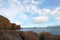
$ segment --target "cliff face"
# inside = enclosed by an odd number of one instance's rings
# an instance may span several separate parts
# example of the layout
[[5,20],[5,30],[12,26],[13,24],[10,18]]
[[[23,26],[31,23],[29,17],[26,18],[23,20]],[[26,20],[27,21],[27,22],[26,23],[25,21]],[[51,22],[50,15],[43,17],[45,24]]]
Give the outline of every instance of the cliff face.
[[20,26],[15,24],[16,23],[10,23],[10,22],[7,18],[2,16],[1,14],[0,16],[0,29],[16,29],[20,28]]
[[10,21],[6,18],[0,15],[0,29],[5,28],[7,29],[11,27],[11,25]]

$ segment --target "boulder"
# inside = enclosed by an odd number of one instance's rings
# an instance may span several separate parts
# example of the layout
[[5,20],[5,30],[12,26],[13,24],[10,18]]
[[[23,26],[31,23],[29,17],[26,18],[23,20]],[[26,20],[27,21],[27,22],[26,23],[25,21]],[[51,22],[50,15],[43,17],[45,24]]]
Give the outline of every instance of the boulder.
[[23,40],[22,36],[23,34],[24,33],[20,32],[19,33],[15,31],[1,31],[0,34],[0,40]]
[[39,34],[39,40],[60,40],[60,36],[58,35],[54,35],[47,32],[43,32]]
[[24,32],[25,35],[25,39],[23,40],[39,40],[38,34],[37,33],[30,31]]

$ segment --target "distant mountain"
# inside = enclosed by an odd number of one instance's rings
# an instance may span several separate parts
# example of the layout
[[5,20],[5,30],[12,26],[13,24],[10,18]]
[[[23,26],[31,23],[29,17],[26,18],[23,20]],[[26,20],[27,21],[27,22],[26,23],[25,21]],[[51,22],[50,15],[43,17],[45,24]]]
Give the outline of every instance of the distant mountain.
[[60,26],[49,26],[46,28],[55,28],[59,27],[60,29]]

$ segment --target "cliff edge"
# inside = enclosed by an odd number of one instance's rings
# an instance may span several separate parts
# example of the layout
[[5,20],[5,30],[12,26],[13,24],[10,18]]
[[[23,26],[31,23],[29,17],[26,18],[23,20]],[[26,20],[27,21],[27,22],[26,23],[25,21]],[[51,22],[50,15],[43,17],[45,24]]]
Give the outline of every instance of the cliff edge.
[[0,30],[3,29],[10,29],[8,30],[12,29],[10,30],[15,29],[20,29],[22,27],[19,25],[14,24],[16,23],[11,23],[7,18],[1,15],[0,16]]

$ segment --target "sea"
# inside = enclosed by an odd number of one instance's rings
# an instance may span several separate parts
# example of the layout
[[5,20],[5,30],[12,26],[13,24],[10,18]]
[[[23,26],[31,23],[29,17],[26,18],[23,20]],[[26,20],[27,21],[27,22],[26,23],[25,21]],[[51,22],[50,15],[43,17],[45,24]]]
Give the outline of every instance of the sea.
[[46,27],[48,28],[43,27],[39,28],[41,27],[37,28],[23,28],[18,30],[25,31],[32,31],[38,33],[38,34],[42,32],[48,32],[52,34],[59,35],[60,35],[60,27]]

